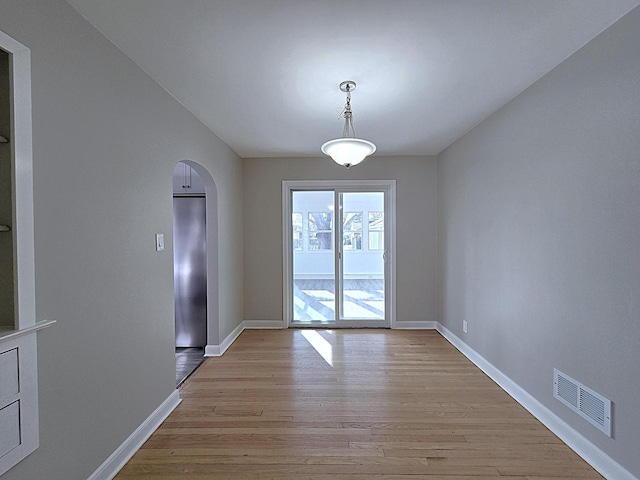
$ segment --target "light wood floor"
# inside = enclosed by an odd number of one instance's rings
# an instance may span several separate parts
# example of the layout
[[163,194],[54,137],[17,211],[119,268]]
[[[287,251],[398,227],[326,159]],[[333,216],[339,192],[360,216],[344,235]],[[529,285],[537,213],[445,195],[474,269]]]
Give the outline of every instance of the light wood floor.
[[118,475],[119,480],[145,478],[188,479],[397,480],[437,479],[452,480],[500,480],[587,479],[603,478],[434,331],[360,330],[251,330],[245,331],[222,357],[209,359],[180,387],[183,401]]

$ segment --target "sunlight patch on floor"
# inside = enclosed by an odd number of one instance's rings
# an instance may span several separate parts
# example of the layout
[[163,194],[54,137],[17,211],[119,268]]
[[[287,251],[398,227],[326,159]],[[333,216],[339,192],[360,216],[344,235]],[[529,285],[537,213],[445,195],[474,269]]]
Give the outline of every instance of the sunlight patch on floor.
[[322,357],[329,366],[333,367],[333,348],[331,344],[317,332],[312,330],[304,330],[301,332],[304,337],[309,343]]

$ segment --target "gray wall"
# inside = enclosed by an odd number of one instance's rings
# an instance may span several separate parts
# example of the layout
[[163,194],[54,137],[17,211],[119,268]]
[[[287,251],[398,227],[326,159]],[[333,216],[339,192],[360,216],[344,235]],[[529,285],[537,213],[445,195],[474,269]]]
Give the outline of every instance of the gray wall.
[[[38,355],[41,433],[40,448],[8,473],[2,479],[86,479],[175,388],[172,253],[172,171],[177,162],[187,158],[207,167],[217,184],[219,209],[220,333],[223,338],[242,320],[242,164],[233,152],[62,0],[0,0],[0,29],[32,50],[32,73],[35,249],[37,319],[56,319],[58,324],[39,333]],[[166,251],[155,253],[154,233],[165,233]]]
[[396,214],[397,234],[397,321],[435,321],[437,308],[436,287],[437,240],[437,166],[435,157],[375,157],[349,170],[339,166],[327,157],[317,158],[243,159],[244,208],[245,320],[283,320],[282,291],[283,287],[282,268],[282,180],[393,179],[397,181],[397,210]]
[[[14,300],[13,277],[13,248],[12,233],[0,232],[0,327],[14,327]],[[0,143],[0,225],[12,225],[11,153],[11,143]],[[10,124],[9,69],[8,54],[0,49],[0,135],[11,139]]]
[[[637,365],[640,357],[640,48],[640,9],[636,9],[443,152],[438,158],[439,219],[439,315],[442,323],[512,379],[630,471],[640,477],[640,414],[640,370]],[[551,397],[554,366],[615,401],[614,439],[608,438]],[[463,318],[469,322],[469,334],[461,333]]]
[[[640,13],[637,9],[443,153],[436,164],[434,158],[373,158],[347,172],[327,158],[241,160],[62,0],[0,0],[0,29],[32,49],[37,319],[56,319],[57,325],[39,333],[41,447],[2,478],[84,479],[174,390],[173,319],[171,239],[171,174],[176,163],[186,158],[204,165],[216,180],[219,208],[220,338],[225,338],[242,319],[282,319],[281,180],[286,179],[396,179],[398,183],[398,321],[439,319],[481,354],[635,474],[640,476],[638,403],[640,379],[636,364],[640,351],[639,257],[640,109]],[[615,401],[615,440],[609,440],[551,398],[551,376],[554,365]],[[436,222],[439,230],[440,313],[436,318]],[[157,254],[152,247],[155,232],[166,234],[167,250]],[[470,322],[469,335],[461,334],[462,318]],[[243,240],[246,272],[243,280]]]

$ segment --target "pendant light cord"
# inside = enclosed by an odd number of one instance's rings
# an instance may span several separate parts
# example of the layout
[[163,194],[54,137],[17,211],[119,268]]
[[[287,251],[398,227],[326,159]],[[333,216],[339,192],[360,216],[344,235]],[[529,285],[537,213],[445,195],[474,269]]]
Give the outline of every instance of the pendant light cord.
[[353,124],[353,116],[351,108],[351,97],[350,86],[348,83],[346,86],[346,103],[344,108],[343,113],[345,119],[345,123],[343,131],[343,137],[348,138],[356,138],[355,131]]

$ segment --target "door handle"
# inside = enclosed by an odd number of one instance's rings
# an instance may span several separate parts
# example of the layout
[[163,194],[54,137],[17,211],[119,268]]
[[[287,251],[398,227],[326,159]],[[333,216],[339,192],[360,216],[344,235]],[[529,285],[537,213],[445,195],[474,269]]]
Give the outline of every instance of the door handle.
[[383,262],[386,263],[387,259],[386,260],[387,254],[386,249],[383,253],[382,258],[383,256]]

